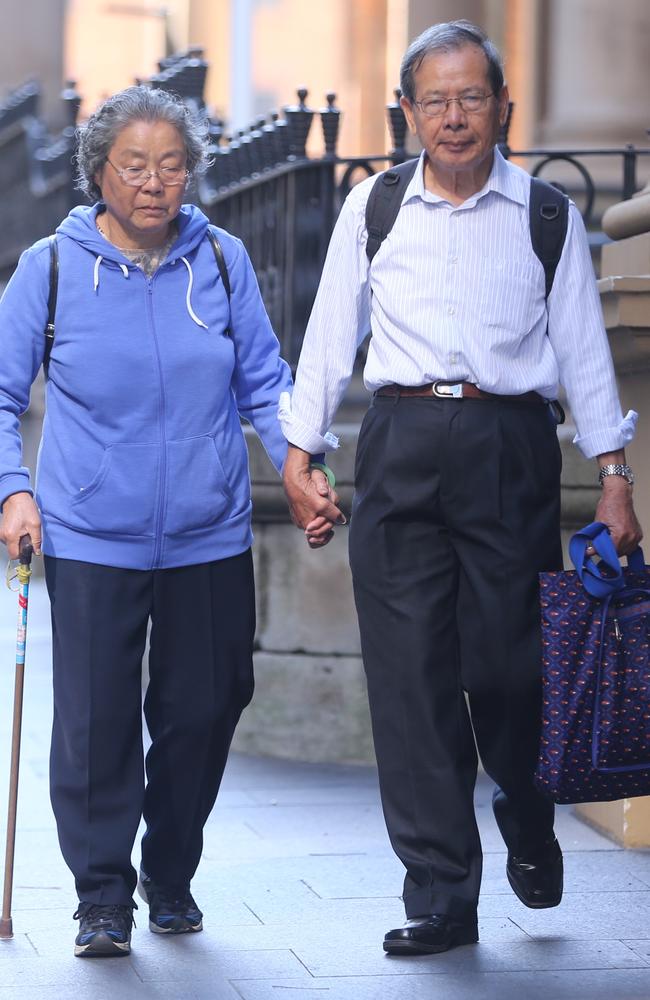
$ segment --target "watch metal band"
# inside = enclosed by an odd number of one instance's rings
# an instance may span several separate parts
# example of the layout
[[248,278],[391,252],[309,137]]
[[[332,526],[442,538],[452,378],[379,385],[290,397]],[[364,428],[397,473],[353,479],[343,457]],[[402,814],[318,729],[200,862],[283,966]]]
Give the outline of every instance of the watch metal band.
[[625,464],[611,463],[601,467],[599,471],[599,483],[602,487],[604,479],[609,476],[619,476],[625,478],[631,486],[634,482],[634,475],[632,470],[629,465]]

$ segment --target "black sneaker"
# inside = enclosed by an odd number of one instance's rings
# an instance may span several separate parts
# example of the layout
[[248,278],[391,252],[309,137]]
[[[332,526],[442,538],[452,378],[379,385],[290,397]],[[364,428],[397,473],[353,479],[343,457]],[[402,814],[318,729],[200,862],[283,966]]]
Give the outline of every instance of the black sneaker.
[[80,921],[79,932],[75,940],[74,955],[81,957],[101,957],[124,956],[130,954],[131,930],[134,923],[132,906],[112,904],[96,904],[88,902],[81,902],[73,918]]
[[189,891],[189,884],[181,886],[165,886],[157,884],[145,872],[139,871],[138,892],[149,904],[149,928],[152,932],[162,934],[176,934],[201,931],[203,929],[202,920],[203,915]]

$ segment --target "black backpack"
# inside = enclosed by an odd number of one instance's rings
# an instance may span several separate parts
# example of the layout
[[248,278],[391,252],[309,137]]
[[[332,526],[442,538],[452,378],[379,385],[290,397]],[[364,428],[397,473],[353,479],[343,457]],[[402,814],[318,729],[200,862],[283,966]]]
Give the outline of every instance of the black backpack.
[[[49,242],[50,260],[49,293],[48,298],[48,320],[44,331],[45,339],[45,348],[43,362],[44,371],[47,378],[50,357],[55,335],[55,315],[58,289],[59,267],[59,255],[56,235],[51,235],[47,238]],[[227,267],[222,247],[215,233],[208,227],[206,235],[211,245],[215,258],[217,266],[229,303],[231,296],[231,289]],[[225,335],[229,335],[229,328]]]
[[[546,299],[551,291],[557,266],[563,249],[568,223],[568,197],[557,188],[537,178],[531,177],[529,221],[532,248],[544,267],[546,283]],[[365,217],[368,236],[366,250],[369,262],[373,260],[383,241],[391,231],[400,209],[405,190],[413,176],[420,160],[416,158],[384,171],[374,185],[368,199]]]

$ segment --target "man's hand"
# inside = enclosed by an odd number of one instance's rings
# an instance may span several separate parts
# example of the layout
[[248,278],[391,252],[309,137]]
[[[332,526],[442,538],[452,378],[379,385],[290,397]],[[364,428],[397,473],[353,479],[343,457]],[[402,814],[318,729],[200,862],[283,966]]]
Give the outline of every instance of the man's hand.
[[[632,487],[624,476],[610,475],[602,479],[602,495],[596,509],[595,520],[607,525],[613,542],[619,555],[627,555],[637,548],[643,536],[643,532],[635,514],[632,497]],[[620,450],[598,455],[596,459],[598,469],[611,464],[626,465],[625,450]],[[593,547],[587,549],[587,555],[593,555]]]
[[308,544],[313,548],[324,547],[333,537],[333,524],[346,524],[346,518],[336,505],[338,501],[338,495],[329,485],[327,478],[320,470],[310,469],[309,464],[310,457],[308,453],[290,444],[283,472],[283,483],[292,519],[296,525],[304,530]]
[[643,533],[634,510],[632,498],[632,488],[624,478],[619,476],[608,476],[603,482],[602,495],[596,509],[595,520],[607,524],[618,555],[627,555],[636,549],[643,537]]
[[10,559],[17,559],[19,554],[19,539],[25,535],[30,535],[34,552],[37,556],[41,554],[41,521],[39,512],[33,497],[28,492],[19,492],[6,498],[2,507],[2,517],[0,521],[0,540],[6,545]]

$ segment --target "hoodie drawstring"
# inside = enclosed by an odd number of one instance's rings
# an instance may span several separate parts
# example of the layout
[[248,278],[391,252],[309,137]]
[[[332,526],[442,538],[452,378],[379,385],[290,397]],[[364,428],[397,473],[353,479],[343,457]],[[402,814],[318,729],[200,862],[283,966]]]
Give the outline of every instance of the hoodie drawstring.
[[[95,261],[93,272],[93,288],[94,292],[97,292],[99,285],[99,269],[103,259],[103,255],[98,255]],[[127,265],[119,263],[119,266],[122,271],[124,278],[129,279],[129,273]]]
[[191,293],[193,285],[193,274],[191,266],[187,258],[183,256],[180,257],[187,269],[189,277],[188,285],[186,295],[186,305],[189,315],[196,324],[204,329],[208,329],[207,325],[195,314],[191,304]]
[[93,276],[93,289],[96,293],[99,285],[99,268],[103,258],[100,254],[96,259],[94,267]]
[[[200,327],[207,330],[208,326],[197,316],[192,307],[191,302],[191,294],[193,286],[193,272],[190,264],[188,260],[185,256],[181,256],[179,260],[182,260],[188,272],[188,285],[186,295],[186,307],[189,315],[194,322]],[[95,261],[93,273],[93,291],[97,292],[99,285],[99,272],[100,266],[104,258],[102,255],[98,255]],[[124,278],[129,279],[129,273],[127,265],[120,263],[118,265],[122,271]]]

